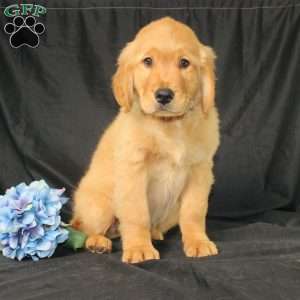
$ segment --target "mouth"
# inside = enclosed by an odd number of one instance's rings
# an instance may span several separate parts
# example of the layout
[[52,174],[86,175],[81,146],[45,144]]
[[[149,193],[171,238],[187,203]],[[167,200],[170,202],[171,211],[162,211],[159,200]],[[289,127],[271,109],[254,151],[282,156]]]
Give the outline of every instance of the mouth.
[[174,121],[181,120],[183,119],[185,115],[184,113],[180,114],[176,114],[172,113],[166,114],[161,113],[158,113],[151,115],[152,117],[160,120],[166,122],[170,122]]
[[145,115],[151,116],[151,117],[159,119],[170,119],[168,120],[177,119],[182,119],[185,115],[190,109],[190,102],[192,101],[185,101],[185,105],[175,105],[179,107],[174,107],[174,105],[171,101],[171,103],[164,104],[158,103],[152,103],[152,105],[147,107],[148,106],[139,105],[140,111]]
[[165,108],[164,109],[160,109],[155,111],[153,114],[154,115],[161,116],[159,115],[164,116],[175,116],[182,115],[185,113],[183,112],[178,112],[169,110]]
[[172,113],[176,113],[176,112],[171,110],[168,105],[158,104],[156,110],[157,111],[163,111]]
[[172,103],[165,105],[159,104],[158,103],[154,109],[153,114],[153,115],[167,117],[177,117],[184,116],[190,108],[191,101],[185,101],[189,104],[188,105],[184,105],[184,107],[181,107],[180,110],[174,110],[174,108],[169,104],[173,104]]
[[158,119],[165,120],[170,120],[181,119],[184,117],[185,113],[185,112],[172,111],[166,107],[158,107],[151,112],[147,111],[149,112],[144,111],[141,107],[141,112],[145,115],[147,115]]
[[153,117],[159,119],[163,121],[169,121],[178,120],[182,119],[185,115],[185,112],[172,111],[166,107],[159,107],[159,109],[155,111],[155,112],[151,114],[152,116]]

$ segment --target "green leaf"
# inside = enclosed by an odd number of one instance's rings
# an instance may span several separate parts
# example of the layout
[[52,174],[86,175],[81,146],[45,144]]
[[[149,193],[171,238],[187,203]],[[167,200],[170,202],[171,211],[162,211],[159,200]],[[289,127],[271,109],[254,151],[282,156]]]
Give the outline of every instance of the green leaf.
[[64,246],[72,249],[76,251],[77,250],[81,248],[84,248],[85,242],[87,238],[87,235],[82,232],[75,229],[69,226],[68,226],[64,228],[69,231],[69,237],[67,241],[63,244]]

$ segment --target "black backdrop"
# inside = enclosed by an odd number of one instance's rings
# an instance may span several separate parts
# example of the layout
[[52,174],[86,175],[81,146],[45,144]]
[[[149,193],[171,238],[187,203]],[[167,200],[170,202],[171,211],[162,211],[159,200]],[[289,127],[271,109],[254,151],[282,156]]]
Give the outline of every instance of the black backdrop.
[[[3,30],[5,23],[12,20],[0,14],[0,115],[0,188],[2,193],[9,186],[42,178],[55,187],[65,186],[70,196],[86,168],[99,137],[118,110],[111,91],[111,79],[119,51],[143,25],[154,19],[169,15],[190,25],[203,42],[213,47],[217,55],[217,105],[220,110],[222,142],[215,160],[216,183],[211,196],[209,214],[212,218],[209,230],[221,249],[221,256],[204,260],[200,264],[193,260],[185,260],[181,252],[178,234],[176,229],[159,248],[166,257],[159,263],[143,263],[140,268],[126,267],[119,263],[120,250],[118,242],[113,256],[94,257],[87,253],[80,253],[81,257],[64,252],[55,259],[39,263],[33,267],[27,262],[18,265],[2,260],[2,282],[8,284],[7,273],[25,286],[24,300],[42,295],[66,300],[65,288],[74,298],[86,292],[89,298],[118,299],[119,292],[127,299],[158,299],[162,298],[195,299],[196,295],[204,299],[263,299],[270,297],[277,299],[300,299],[299,271],[294,270],[300,247],[300,230],[295,225],[299,224],[296,208],[300,203],[300,23],[300,2],[295,0],[260,0],[162,1],[108,0],[21,1],[47,6],[47,14],[37,19],[47,27],[37,48],[23,47],[14,50],[9,44],[9,37]],[[28,282],[43,274],[48,277],[48,289],[39,280],[29,289]],[[0,292],[9,299],[14,299],[16,290],[10,289]],[[25,280],[24,274],[29,265],[35,274]],[[1,10],[18,1],[0,1]],[[64,211],[65,221],[70,217],[71,201]],[[68,268],[71,275],[64,282],[61,272]],[[93,290],[93,284],[99,286],[102,282],[109,287]],[[88,281],[81,281],[76,273],[88,276]],[[111,284],[119,284],[119,290],[111,291]],[[91,264],[102,265],[100,270],[92,269]],[[131,283],[136,294],[126,290]],[[277,223],[282,226],[269,225],[264,222]],[[257,224],[243,225],[250,220]],[[234,261],[240,257],[239,266]],[[50,268],[56,263],[56,271]],[[237,221],[224,222],[230,218]],[[279,256],[285,258],[278,263]]]

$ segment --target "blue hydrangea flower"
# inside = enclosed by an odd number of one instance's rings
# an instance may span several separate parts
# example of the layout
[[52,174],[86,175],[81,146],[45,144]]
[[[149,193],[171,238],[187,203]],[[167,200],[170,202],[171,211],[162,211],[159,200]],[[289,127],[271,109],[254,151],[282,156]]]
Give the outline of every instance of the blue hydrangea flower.
[[62,205],[68,201],[68,198],[61,196],[66,189],[56,189],[50,188],[44,180],[34,181],[29,185],[22,183],[7,190],[5,194],[0,196],[0,250],[2,250],[3,255],[12,259],[16,258],[21,261],[24,257],[30,257],[34,260],[41,258],[52,256],[58,244],[67,240],[68,236],[68,231],[60,226],[61,221],[60,212]]

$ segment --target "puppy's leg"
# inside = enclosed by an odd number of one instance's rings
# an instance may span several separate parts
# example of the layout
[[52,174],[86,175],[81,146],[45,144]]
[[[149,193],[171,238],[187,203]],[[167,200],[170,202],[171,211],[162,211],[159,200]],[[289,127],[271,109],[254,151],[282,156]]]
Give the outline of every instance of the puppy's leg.
[[75,194],[74,201],[74,216],[71,224],[81,230],[88,235],[86,242],[86,248],[92,252],[100,253],[111,252],[112,246],[112,241],[104,236],[106,232],[113,223],[114,219],[111,200],[106,192],[104,187],[93,185],[94,181],[89,179],[88,177],[85,177],[79,187]]
[[211,255],[216,255],[218,252],[216,245],[211,241],[209,239],[206,233],[206,217],[208,205],[208,198],[211,187],[213,183],[212,164],[208,163],[202,163],[192,167],[190,176],[182,196],[182,205],[180,209],[179,223],[182,234],[185,254],[191,257],[199,257]]
[[147,182],[145,166],[143,166],[143,162],[127,163],[123,161],[123,162],[119,164],[117,176],[118,180],[115,191],[115,202],[116,216],[120,222],[120,230],[123,248],[122,262],[135,263],[151,259],[159,259],[159,254],[153,246],[151,239],[150,219],[146,194]]
[[151,231],[151,238],[154,240],[163,240],[164,238],[163,234],[161,230],[157,228],[152,228]]

